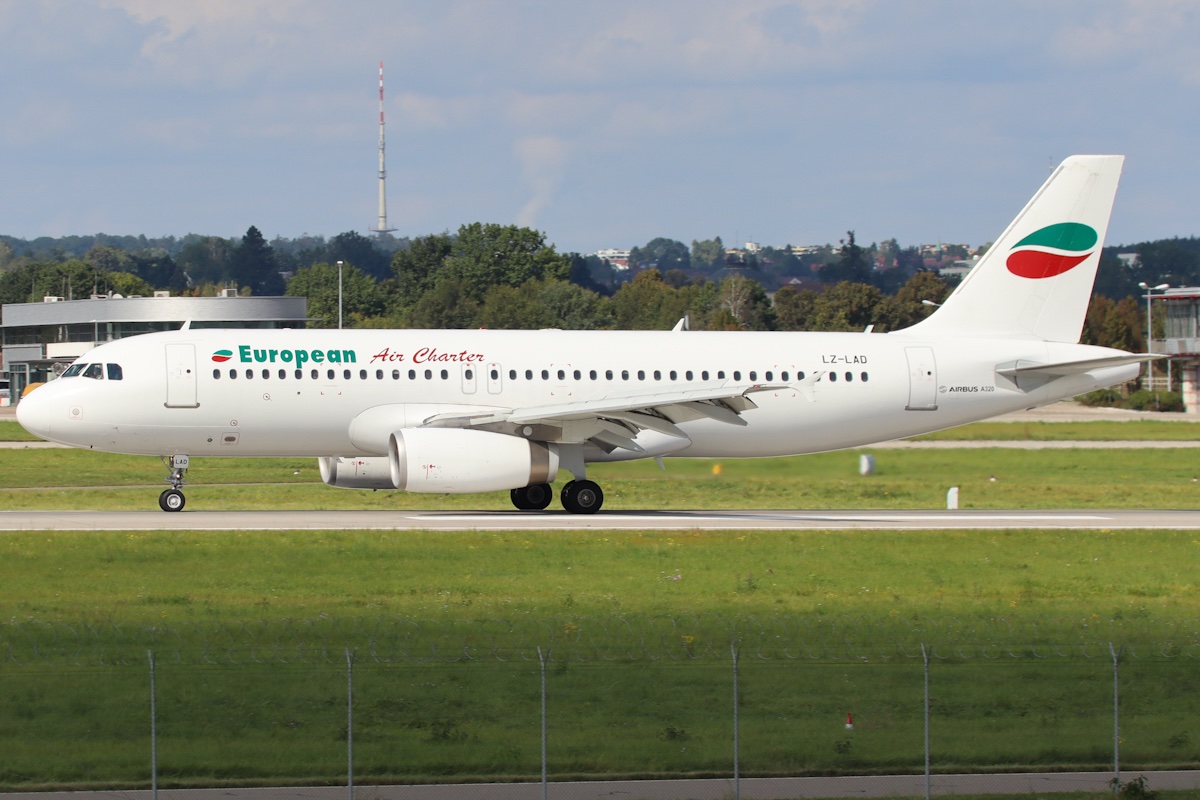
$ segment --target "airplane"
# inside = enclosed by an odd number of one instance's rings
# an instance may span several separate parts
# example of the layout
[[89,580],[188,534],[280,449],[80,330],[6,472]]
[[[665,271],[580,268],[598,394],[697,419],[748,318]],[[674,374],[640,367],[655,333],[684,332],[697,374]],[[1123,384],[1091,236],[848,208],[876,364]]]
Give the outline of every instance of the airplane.
[[1137,378],[1141,362],[1158,356],[1078,344],[1124,159],[1123,155],[1071,156],[1059,166],[945,302],[923,321],[896,332],[763,332],[488,330],[184,329],[132,336],[99,345],[21,401],[16,411],[20,425],[41,438],[81,448],[161,457],[170,471],[158,502],[164,511],[182,511],[190,457],[317,457],[322,481],[333,487],[433,493],[509,492],[517,510],[547,509],[558,473],[571,476],[560,491],[561,506],[573,514],[595,514],[604,502],[602,487],[586,477],[587,464],[664,457],[728,458],[794,455],[857,447],[946,428],[1038,406]]

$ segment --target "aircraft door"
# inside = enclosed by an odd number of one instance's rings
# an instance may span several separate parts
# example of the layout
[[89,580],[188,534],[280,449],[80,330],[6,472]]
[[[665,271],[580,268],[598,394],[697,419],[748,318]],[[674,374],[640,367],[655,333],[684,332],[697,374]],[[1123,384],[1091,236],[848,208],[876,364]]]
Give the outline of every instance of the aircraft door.
[[928,411],[937,410],[937,388],[936,365],[933,348],[920,346],[922,347],[905,347],[910,382],[908,403],[905,408],[912,411]]
[[478,367],[473,364],[464,364],[462,368],[462,389],[464,394],[474,394],[477,386],[478,372]]
[[165,345],[166,363],[166,407],[177,408],[195,408],[199,406],[197,398],[197,379],[195,349],[194,345],[189,343],[173,343]]
[[502,390],[502,373],[501,366],[497,363],[489,363],[487,366],[487,388],[489,393],[494,394],[499,394]]

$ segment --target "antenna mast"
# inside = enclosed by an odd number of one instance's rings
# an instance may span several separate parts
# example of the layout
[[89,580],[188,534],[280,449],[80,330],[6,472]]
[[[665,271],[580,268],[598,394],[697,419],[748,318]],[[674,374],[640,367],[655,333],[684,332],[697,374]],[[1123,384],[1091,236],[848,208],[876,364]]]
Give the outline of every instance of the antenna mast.
[[371,229],[371,232],[381,235],[397,230],[388,226],[386,206],[385,134],[383,61],[379,61],[379,154],[378,177],[378,216],[377,227]]

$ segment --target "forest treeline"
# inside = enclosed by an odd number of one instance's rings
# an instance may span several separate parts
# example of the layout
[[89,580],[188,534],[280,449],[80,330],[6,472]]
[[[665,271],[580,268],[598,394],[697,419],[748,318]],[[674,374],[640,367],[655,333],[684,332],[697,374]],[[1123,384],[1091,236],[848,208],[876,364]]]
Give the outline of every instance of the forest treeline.
[[[897,330],[921,320],[953,289],[932,267],[928,254],[890,241],[860,246],[851,231],[837,247],[767,249],[731,256],[718,238],[685,244],[660,237],[632,251],[629,270],[617,270],[594,256],[558,253],[539,231],[510,225],[471,223],[455,231],[408,239],[368,238],[355,233],[268,242],[254,226],[240,240],[190,235],[180,239],[98,236],[27,241],[0,236],[0,303],[39,302],[45,295],[77,299],[97,294],[145,295],[163,289],[182,295],[210,295],[232,286],[244,294],[305,296],[317,326],[336,326],[339,261],[345,325],[357,327],[631,329],[668,329],[686,316],[693,330]],[[1104,250],[1083,341],[1134,351],[1145,351],[1145,317],[1139,284],[1200,285],[1200,238],[1179,238]],[[937,254],[943,261],[969,258],[960,246]],[[1118,251],[1137,254],[1131,265],[1117,258]]]

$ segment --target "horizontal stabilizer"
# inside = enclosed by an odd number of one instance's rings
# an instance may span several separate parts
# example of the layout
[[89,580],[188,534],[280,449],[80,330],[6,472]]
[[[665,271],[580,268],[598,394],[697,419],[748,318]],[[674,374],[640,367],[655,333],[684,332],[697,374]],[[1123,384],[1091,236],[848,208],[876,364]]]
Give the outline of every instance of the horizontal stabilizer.
[[1164,358],[1164,355],[1148,354],[1129,354],[1118,356],[1054,363],[1049,364],[1019,361],[1011,365],[996,368],[997,374],[1011,378],[1023,376],[1036,376],[1054,377],[1084,373],[1098,369],[1121,366]]

